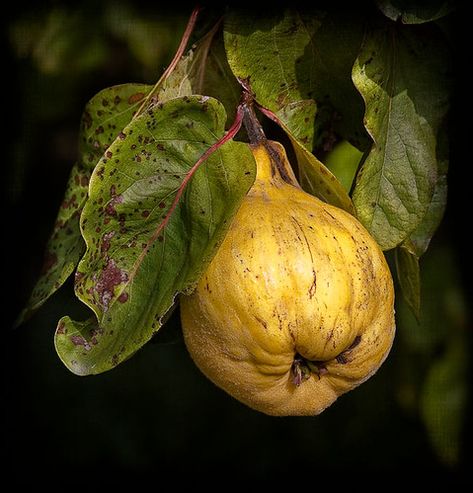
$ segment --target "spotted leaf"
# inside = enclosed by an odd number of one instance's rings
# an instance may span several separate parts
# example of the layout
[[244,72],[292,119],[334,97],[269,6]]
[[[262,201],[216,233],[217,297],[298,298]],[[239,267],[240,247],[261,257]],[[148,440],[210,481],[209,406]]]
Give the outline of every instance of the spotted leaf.
[[67,317],[60,321],[56,334],[56,347],[60,357],[70,370],[81,375],[102,372],[112,368],[135,352],[157,332],[179,293],[190,291],[213,256],[243,198],[253,183],[255,176],[255,162],[247,144],[229,141],[212,154],[199,168],[183,191],[183,186],[195,164],[205,151],[224,135],[226,113],[221,103],[209,97],[193,96],[173,99],[165,103],[159,103],[135,119],[123,130],[94,170],[89,189],[90,197],[82,213],[81,226],[88,247],[76,273],[76,295],[93,310],[95,316],[86,322],[76,322]]
[[108,88],[101,91],[89,101],[82,115],[79,139],[79,160],[72,168],[64,197],[59,210],[52,234],[48,242],[42,272],[33,290],[28,303],[19,318],[19,323],[39,307],[61,286],[74,270],[85,250],[85,244],[81,236],[79,224],[79,217],[87,199],[89,178],[97,162],[125,125],[129,123],[151,86],[140,84],[126,84]]

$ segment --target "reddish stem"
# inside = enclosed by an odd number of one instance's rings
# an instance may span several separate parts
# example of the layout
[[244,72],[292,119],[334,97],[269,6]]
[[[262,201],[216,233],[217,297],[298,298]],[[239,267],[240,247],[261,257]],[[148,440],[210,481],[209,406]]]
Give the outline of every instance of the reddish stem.
[[279,125],[283,124],[282,123],[281,120],[277,117],[275,113],[274,113],[270,110],[256,103],[259,110],[266,116],[273,121]]
[[140,255],[135,263],[134,270],[129,274],[129,279],[133,278],[137,270],[141,264],[153,243],[157,240],[160,234],[167,225],[183,194],[187,185],[202,163],[214,152],[237,134],[242,125],[244,110],[244,105],[240,104],[237,108],[235,119],[233,123],[225,135],[206,150],[189,170],[179,187],[170,207],[162,221],[149,239]]
[[201,9],[201,6],[196,6],[193,10],[191,14],[181,40],[179,46],[173,59],[163,74],[161,78],[165,80],[173,70],[181,57],[184,53],[190,37],[195,26],[198,15]]
[[159,87],[169,76],[172,72],[183,55],[196,23],[198,15],[201,9],[201,8],[198,4],[193,10],[190,16],[184,32],[177,50],[172,60],[144,101],[136,113],[135,117],[139,116],[146,107],[150,99]]

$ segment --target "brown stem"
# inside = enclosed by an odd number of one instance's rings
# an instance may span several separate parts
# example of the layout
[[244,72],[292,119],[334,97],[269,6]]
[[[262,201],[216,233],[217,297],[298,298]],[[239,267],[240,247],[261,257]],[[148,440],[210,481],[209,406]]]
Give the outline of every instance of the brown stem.
[[249,140],[251,144],[259,144],[266,143],[267,139],[265,135],[262,127],[255,113],[253,104],[253,100],[251,95],[245,91],[244,94],[243,108],[244,112],[243,123],[247,132]]

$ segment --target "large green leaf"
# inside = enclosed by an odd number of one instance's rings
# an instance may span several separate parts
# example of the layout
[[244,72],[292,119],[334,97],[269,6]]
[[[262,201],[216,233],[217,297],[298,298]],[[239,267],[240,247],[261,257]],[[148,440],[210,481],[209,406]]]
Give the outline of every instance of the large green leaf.
[[225,63],[222,39],[216,37],[217,25],[212,30],[190,49],[168,76],[155,86],[140,84],[125,84],[111,87],[101,91],[91,99],[84,110],[81,122],[79,140],[79,161],[72,169],[63,201],[51,237],[47,246],[43,270],[26,307],[18,319],[18,324],[40,306],[61,286],[74,270],[85,250],[85,244],[81,236],[79,225],[79,216],[88,197],[88,181],[96,164],[123,129],[145,105],[186,95],[205,93],[211,95],[217,92],[218,87],[222,88],[222,102],[232,116],[239,98],[239,86]]
[[200,167],[176,202],[192,167],[208,148],[223,136],[226,116],[223,106],[213,98],[198,96],[185,97],[158,104],[133,120],[122,132],[95,168],[90,185],[90,197],[81,216],[82,232],[87,244],[87,251],[79,265],[76,277],[76,294],[94,311],[95,317],[87,322],[76,322],[66,317],[59,322],[55,340],[58,354],[69,369],[80,376],[109,370],[131,355],[151,338],[160,327],[163,319],[179,293],[191,290],[215,252],[242,200],[255,179],[255,162],[249,147],[245,143],[228,142],[211,155]]
[[140,84],[126,84],[108,88],[101,91],[90,100],[82,115],[79,138],[79,160],[72,169],[51,237],[47,245],[44,265],[39,279],[33,290],[27,305],[19,318],[20,322],[45,302],[65,281],[74,270],[85,250],[85,244],[81,236],[79,225],[79,217],[88,196],[89,178],[97,162],[122,129],[131,121],[133,115],[152,86]]
[[299,181],[303,189],[309,193],[332,205],[343,209],[354,215],[354,209],[353,204],[346,190],[337,178],[317,158],[288,133],[291,139],[298,162],[299,176]]
[[432,26],[398,26],[389,24],[374,27],[367,33],[360,53],[353,68],[353,79],[366,104],[365,125],[374,142],[358,176],[353,194],[357,215],[384,250],[391,249],[403,242],[421,223],[430,205],[437,179],[436,139],[439,127],[447,108],[448,100],[448,66],[445,46]]
[[[312,149],[314,120],[316,107],[313,98],[315,84],[311,68],[314,54],[311,45],[311,38],[320,24],[320,19],[314,15],[305,15],[293,10],[287,10],[282,14],[268,14],[264,16],[256,16],[250,11],[229,11],[225,18],[224,39],[228,62],[234,74],[241,79],[247,79],[258,103],[275,113],[287,126],[294,136],[309,149]],[[291,105],[298,104],[298,111],[291,111]]]
[[259,104],[275,113],[286,125],[296,139],[308,149],[312,150],[315,131],[318,148],[326,140],[332,140],[334,131],[359,145],[367,142],[362,124],[363,102],[350,79],[351,69],[361,42],[363,20],[339,13],[323,13],[308,9],[303,10],[288,10],[281,12],[265,12],[265,16],[259,16],[249,11],[232,11],[226,16],[224,38],[229,64],[236,76],[247,80]]

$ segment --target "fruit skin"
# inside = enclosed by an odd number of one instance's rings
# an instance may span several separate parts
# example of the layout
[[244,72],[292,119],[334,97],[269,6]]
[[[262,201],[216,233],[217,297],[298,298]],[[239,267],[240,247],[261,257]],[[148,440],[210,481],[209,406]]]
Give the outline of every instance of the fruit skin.
[[239,209],[223,242],[193,294],[181,298],[181,317],[185,343],[196,364],[209,379],[248,406],[270,415],[316,415],[333,403],[338,396],[356,387],[375,373],[388,354],[395,334],[393,282],[382,251],[361,224],[345,211],[324,203],[298,188],[282,146],[276,142],[266,141],[252,147],[257,165],[256,181]]

